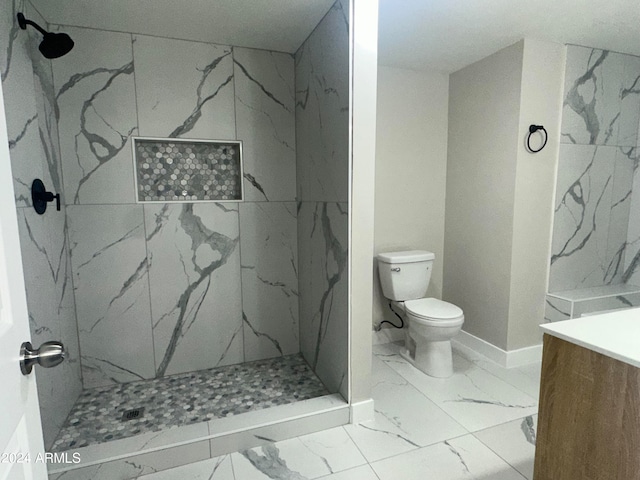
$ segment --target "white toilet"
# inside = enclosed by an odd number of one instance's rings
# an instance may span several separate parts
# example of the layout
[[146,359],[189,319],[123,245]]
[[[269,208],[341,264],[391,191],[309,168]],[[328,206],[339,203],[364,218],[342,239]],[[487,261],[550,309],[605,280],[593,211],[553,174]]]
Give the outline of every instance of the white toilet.
[[433,298],[424,298],[430,281],[435,255],[430,251],[408,251],[381,253],[377,255],[380,280],[384,296],[404,313],[405,327],[405,348],[401,351],[402,356],[419,369],[430,376],[444,378],[453,375],[451,340],[460,330],[464,321],[463,311],[453,304]]

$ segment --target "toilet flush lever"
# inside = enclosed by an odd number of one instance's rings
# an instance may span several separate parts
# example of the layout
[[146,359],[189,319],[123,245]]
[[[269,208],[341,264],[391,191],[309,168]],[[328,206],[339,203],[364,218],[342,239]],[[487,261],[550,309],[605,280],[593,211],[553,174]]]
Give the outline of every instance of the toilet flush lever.
[[401,270],[401,268],[399,267],[398,267],[391,268],[391,271],[394,272],[400,272]]

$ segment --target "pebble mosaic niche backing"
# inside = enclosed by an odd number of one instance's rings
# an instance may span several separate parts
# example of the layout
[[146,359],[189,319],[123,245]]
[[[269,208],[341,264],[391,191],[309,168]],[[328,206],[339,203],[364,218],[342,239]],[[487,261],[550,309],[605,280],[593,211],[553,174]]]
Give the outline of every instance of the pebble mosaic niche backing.
[[241,141],[204,141],[173,139],[145,138],[134,138],[134,161],[136,173],[137,202],[242,201],[242,182]]

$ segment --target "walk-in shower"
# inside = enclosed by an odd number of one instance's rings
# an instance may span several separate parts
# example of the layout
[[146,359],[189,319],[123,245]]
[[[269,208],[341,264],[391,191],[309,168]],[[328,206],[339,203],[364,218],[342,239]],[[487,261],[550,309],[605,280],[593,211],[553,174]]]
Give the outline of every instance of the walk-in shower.
[[[124,14],[92,15],[90,4],[84,14],[61,2],[55,9],[47,1],[2,0],[0,40],[9,53],[0,59],[33,346],[55,339],[64,343],[68,358],[55,369],[36,369],[46,449],[56,452],[81,452],[83,465],[58,465],[51,470],[52,478],[93,478],[88,469],[100,467],[114,478],[132,478],[139,473],[130,464],[147,464],[154,469],[169,468],[168,458],[184,463],[282,436],[273,426],[286,420],[290,434],[347,422],[348,334],[349,16],[347,2],[319,1],[307,12],[282,11],[279,17],[290,21],[268,27],[274,42],[256,42],[252,29],[228,39],[194,38],[196,28],[165,22],[162,33],[148,20],[134,30]],[[31,187],[36,177],[60,203],[60,211],[50,208],[38,216],[32,206]],[[332,416],[300,426],[289,420],[311,415],[320,409]],[[174,456],[157,451],[163,447],[174,447]],[[23,12],[29,19],[18,23],[16,12]],[[38,28],[17,35],[28,24]]]
[[598,312],[640,306],[640,226],[637,214],[640,210],[639,142],[640,104],[637,87],[640,81],[640,57],[588,47],[569,45],[567,51],[561,133],[549,281],[545,315],[546,321],[558,321]]

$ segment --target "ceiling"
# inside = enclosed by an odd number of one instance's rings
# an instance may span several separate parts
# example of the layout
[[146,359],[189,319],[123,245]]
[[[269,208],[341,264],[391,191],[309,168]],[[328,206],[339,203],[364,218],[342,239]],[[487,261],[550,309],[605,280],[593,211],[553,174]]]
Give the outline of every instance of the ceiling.
[[436,70],[449,73],[456,71],[524,38],[531,38],[600,48],[625,53],[640,55],[640,0],[444,0],[380,0],[379,39],[379,63],[384,65],[421,70]]
[[[640,0],[380,0],[379,35],[379,62],[384,65],[421,70],[435,70],[450,73],[489,55],[524,38],[530,38],[602,48],[624,53],[640,55]],[[79,26],[258,48],[294,53],[333,4],[333,0],[36,0],[31,0],[47,21],[55,24]]]
[[294,53],[309,35],[336,0],[227,0],[31,0],[35,7],[49,23],[68,25],[160,36]]

